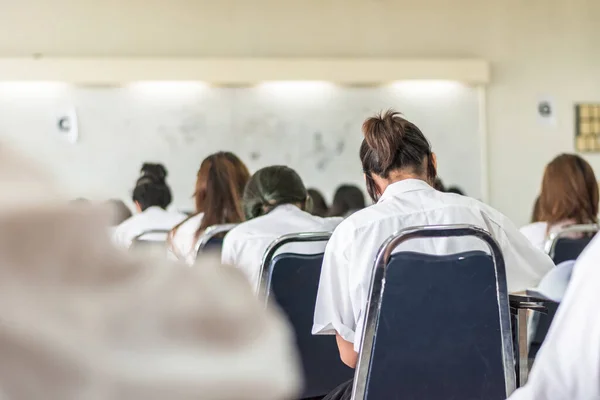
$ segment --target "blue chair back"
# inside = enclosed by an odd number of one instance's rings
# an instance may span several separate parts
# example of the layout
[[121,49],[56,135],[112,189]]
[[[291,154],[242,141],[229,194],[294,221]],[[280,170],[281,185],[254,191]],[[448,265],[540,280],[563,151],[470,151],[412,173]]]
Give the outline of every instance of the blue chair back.
[[[597,224],[584,224],[582,225],[574,225],[568,226],[550,235],[548,240],[545,245],[545,249],[547,253],[553,260],[556,265],[566,261],[576,260],[591,241],[600,228]],[[575,234],[581,234],[582,237],[577,239],[566,237]]]
[[267,302],[275,302],[287,317],[294,331],[298,351],[301,357],[305,383],[302,398],[308,398],[324,396],[342,383],[351,379],[353,375],[353,370],[344,365],[340,358],[335,336],[311,335],[314,318],[314,313],[323,257],[323,253],[310,255],[289,253],[275,254],[283,245],[296,242],[306,242],[325,241],[329,239],[330,233],[319,233],[315,234],[307,234],[287,235],[279,239],[270,247],[265,256],[261,273],[261,285],[259,289],[262,294],[266,296]]
[[[498,246],[488,233],[476,227],[459,225],[409,228],[393,236],[381,247],[373,273],[362,343],[353,391],[353,399],[383,400],[438,399],[505,399],[515,390],[515,370],[509,307],[503,258]],[[473,235],[487,243],[493,256],[481,251],[439,256],[410,252],[392,253],[398,245],[410,239],[443,237]]]
[[218,225],[214,225],[207,228],[196,245],[196,258],[202,253],[208,251],[221,251],[224,238],[227,232],[234,228],[238,224],[222,224]]

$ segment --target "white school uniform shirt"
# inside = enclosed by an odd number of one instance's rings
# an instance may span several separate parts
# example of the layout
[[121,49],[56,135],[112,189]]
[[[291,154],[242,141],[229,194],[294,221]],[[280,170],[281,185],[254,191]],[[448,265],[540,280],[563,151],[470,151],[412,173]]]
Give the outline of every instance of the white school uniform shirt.
[[186,262],[189,265],[193,265],[196,259],[196,245],[200,237],[196,241],[195,236],[196,232],[201,225],[204,213],[200,213],[190,218],[181,225],[180,225],[171,239],[171,245],[168,250],[170,257]]
[[[566,220],[559,223],[553,225],[548,229],[548,222],[538,222],[532,223],[522,227],[520,231],[534,246],[542,250],[545,250],[545,242],[549,239],[550,235],[559,231],[566,226],[574,224],[575,222],[571,220]],[[575,234],[576,239],[580,234]]]
[[[271,243],[281,236],[292,233],[313,232],[332,232],[343,218],[323,218],[315,216],[301,210],[296,205],[286,204],[277,207],[267,214],[242,223],[230,231],[225,237],[222,250],[222,264],[233,265],[239,268],[244,272],[253,288],[258,289],[259,275],[263,256]],[[302,254],[313,254],[322,253],[325,248],[325,243],[301,243],[284,246],[281,250]]]
[[[422,180],[408,179],[389,185],[377,204],[357,212],[342,222],[329,240],[325,254],[315,311],[313,334],[333,334],[337,331],[345,340],[355,344],[355,351],[359,350],[364,313],[369,293],[372,269],[377,251],[386,239],[403,228],[428,225],[469,224],[483,229],[490,233],[500,246],[504,256],[509,291],[513,292],[536,286],[541,279],[553,266],[551,259],[531,244],[504,215],[479,201],[465,196],[439,192]],[[398,249],[437,255],[443,255],[475,250],[489,251],[487,245],[479,239],[468,237],[457,238],[415,239],[402,244]]]
[[600,259],[600,236],[597,236],[576,261],[572,277],[565,295],[537,357],[526,385],[511,396],[509,400],[551,400],[600,399],[600,317],[598,313],[598,304],[600,304],[600,269],[597,264]]
[[[142,212],[134,215],[125,221],[116,228],[113,237],[113,241],[119,246],[127,248],[131,246],[133,239],[145,231],[154,230],[170,230],[176,225],[183,221],[187,216],[181,213],[168,211],[156,206],[148,208]],[[144,240],[166,240],[166,235],[159,235],[155,234],[145,236]]]

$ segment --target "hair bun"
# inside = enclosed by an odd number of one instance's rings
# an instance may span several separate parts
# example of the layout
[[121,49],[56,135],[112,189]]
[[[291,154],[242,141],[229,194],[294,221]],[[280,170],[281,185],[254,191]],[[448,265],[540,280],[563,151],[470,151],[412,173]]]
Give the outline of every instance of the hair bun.
[[154,164],[155,163],[144,163],[141,169],[141,178],[149,178],[158,183],[164,183],[168,174],[167,170],[162,164],[158,163]]
[[368,146],[374,151],[377,156],[378,162],[384,171],[393,165],[399,148],[402,146],[404,139],[404,128],[401,122],[406,121],[399,113],[392,110],[386,112],[366,120],[363,125],[363,135]]

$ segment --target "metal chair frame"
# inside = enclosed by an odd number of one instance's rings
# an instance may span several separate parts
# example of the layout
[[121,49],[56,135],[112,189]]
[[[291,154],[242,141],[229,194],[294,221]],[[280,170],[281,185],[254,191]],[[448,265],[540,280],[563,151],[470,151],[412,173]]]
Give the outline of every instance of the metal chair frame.
[[371,278],[369,302],[366,307],[365,323],[363,329],[363,333],[352,392],[352,400],[360,400],[364,399],[372,353],[374,338],[379,317],[379,312],[385,288],[385,279],[390,258],[394,250],[401,244],[413,239],[459,237],[475,237],[486,243],[491,253],[494,264],[496,279],[496,284],[502,342],[504,373],[507,398],[516,388],[515,362],[513,349],[509,302],[504,259],[499,246],[489,233],[478,227],[470,225],[439,225],[437,226],[421,226],[406,228],[389,237],[381,246],[376,257]]

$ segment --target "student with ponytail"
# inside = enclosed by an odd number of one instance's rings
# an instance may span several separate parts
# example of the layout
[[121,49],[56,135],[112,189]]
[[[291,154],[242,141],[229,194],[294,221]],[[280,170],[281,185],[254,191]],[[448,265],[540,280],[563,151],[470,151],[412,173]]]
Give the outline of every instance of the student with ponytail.
[[[303,182],[299,175],[293,169],[283,166],[270,166],[257,171],[251,178],[244,191],[242,203],[245,216],[248,221],[241,224],[229,232],[225,238],[222,251],[222,260],[223,264],[233,265],[241,269],[247,276],[253,288],[257,288],[259,280],[259,272],[263,256],[269,245],[280,236],[293,233],[331,231],[341,222],[341,218],[321,218],[310,214],[311,204],[310,198]],[[297,252],[306,253],[322,252],[324,246],[319,243],[312,244],[306,243]]]
[[[419,128],[396,112],[389,111],[382,115],[370,118],[363,125],[364,139],[360,148],[360,157],[369,195],[376,204],[354,213],[339,225],[327,245],[315,312],[313,334],[335,334],[342,359],[348,366],[355,367],[361,339],[361,333],[373,265],[377,250],[388,237],[404,228],[425,225],[458,224],[472,224],[488,231],[500,245],[504,255],[509,291],[518,291],[535,286],[553,264],[549,257],[531,245],[508,219],[496,210],[469,197],[439,192],[433,188],[436,177],[436,158],[428,141]],[[441,255],[473,250],[486,250],[485,244],[474,238],[438,238],[407,242],[400,249]]]
[[[167,171],[162,164],[156,164],[144,163],[141,169],[141,177],[137,180],[132,197],[137,213],[122,223],[115,229],[114,236],[114,240],[117,245],[127,248],[131,246],[132,242],[136,237],[144,232],[152,230],[169,230],[186,218],[184,214],[166,211],[172,200],[172,195],[169,187],[166,182]],[[148,235],[147,240],[165,240],[157,235]]]
[[196,213],[175,227],[169,236],[169,249],[177,258],[190,264],[194,264],[196,257],[196,244],[207,228],[215,225],[226,224],[236,224],[245,220],[242,208],[241,200],[244,188],[250,177],[247,167],[236,155],[230,152],[219,152],[209,156],[202,162],[198,171],[194,195]]

